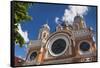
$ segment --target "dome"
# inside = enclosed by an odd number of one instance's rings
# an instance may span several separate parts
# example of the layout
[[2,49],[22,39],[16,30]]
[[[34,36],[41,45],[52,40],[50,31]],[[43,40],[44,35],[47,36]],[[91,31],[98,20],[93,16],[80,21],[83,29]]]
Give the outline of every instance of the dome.
[[83,20],[83,17],[79,15],[78,15],[74,17],[74,21],[79,21]]
[[46,28],[50,30],[50,28],[48,24],[44,24],[43,27],[44,28]]

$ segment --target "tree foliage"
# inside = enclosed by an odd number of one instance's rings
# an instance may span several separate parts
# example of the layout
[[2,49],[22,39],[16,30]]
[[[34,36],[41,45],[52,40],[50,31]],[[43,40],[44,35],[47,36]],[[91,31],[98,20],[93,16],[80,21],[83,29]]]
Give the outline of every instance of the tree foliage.
[[19,43],[19,46],[22,47],[22,46],[25,42],[25,41],[18,31],[18,25],[22,22],[26,20],[31,20],[31,16],[28,15],[28,10],[29,6],[33,5],[31,3],[19,2],[14,2],[14,6],[13,4],[14,10],[14,22],[13,26],[14,30],[14,34],[15,38],[14,39],[15,43]]

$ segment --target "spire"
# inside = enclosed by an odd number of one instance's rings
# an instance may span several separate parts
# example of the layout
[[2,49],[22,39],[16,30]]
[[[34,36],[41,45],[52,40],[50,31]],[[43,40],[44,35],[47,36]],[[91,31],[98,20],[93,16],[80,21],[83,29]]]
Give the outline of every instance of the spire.
[[46,24],[48,24],[48,20],[47,19]]

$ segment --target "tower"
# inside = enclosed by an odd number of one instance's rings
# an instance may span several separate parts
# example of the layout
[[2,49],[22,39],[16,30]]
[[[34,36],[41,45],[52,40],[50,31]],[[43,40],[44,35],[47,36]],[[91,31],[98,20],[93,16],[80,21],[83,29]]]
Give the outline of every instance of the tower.
[[39,32],[39,34],[38,39],[42,41],[42,43],[46,43],[46,41],[48,37],[50,32],[50,28],[48,24],[47,23],[43,25]]
[[86,27],[86,25],[82,16],[77,15],[76,17],[75,15],[73,26],[74,32],[75,44],[75,48],[76,56],[79,57],[84,57],[79,59],[81,60],[77,61],[80,62],[85,62],[96,61],[96,57],[95,59],[96,55],[96,45],[92,38],[93,38],[94,33],[93,32],[92,28],[90,28]]
[[44,24],[40,30],[38,38],[41,42],[41,46],[39,55],[38,60],[38,64],[41,64],[42,63],[44,59],[45,47],[44,46],[49,36],[50,30],[50,28],[48,24],[46,24],[48,23]]

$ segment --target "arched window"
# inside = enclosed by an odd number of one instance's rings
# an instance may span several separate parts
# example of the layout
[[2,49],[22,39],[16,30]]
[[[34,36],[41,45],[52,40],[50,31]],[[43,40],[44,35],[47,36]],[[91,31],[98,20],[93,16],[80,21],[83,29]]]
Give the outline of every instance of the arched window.
[[32,52],[32,54],[30,56],[30,60],[34,60],[36,58],[37,54],[37,52]]

